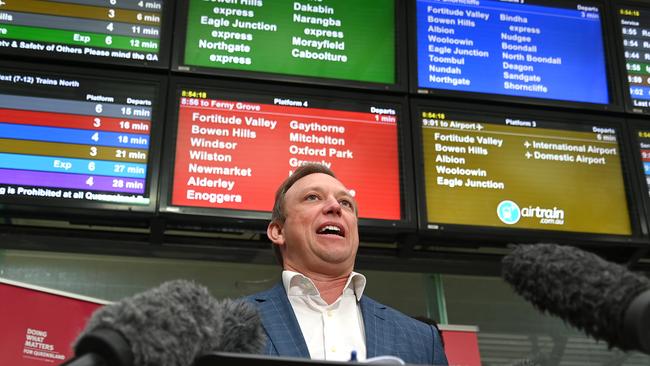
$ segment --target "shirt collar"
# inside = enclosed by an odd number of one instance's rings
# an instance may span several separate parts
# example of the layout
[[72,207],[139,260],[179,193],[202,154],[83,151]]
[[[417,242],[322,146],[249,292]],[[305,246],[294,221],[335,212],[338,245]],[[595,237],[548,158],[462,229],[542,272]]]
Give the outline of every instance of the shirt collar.
[[[287,270],[282,271],[282,281],[287,295],[292,294],[290,290],[294,287],[298,287],[301,294],[306,295],[321,295],[312,280],[300,273]],[[352,271],[343,290],[350,288],[354,293],[357,301],[360,301],[367,282],[366,277],[362,274]]]

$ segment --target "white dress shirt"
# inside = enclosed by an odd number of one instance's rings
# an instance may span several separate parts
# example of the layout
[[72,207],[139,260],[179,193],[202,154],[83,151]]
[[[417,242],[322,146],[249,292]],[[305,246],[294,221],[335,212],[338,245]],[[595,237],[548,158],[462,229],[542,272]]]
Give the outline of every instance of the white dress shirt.
[[352,271],[345,286],[342,294],[336,301],[329,305],[322,299],[318,290],[310,279],[300,273],[284,270],[282,274],[282,281],[292,307],[297,319],[312,359],[316,359],[340,361],[350,361],[351,351],[356,351],[358,361],[366,360],[366,352],[365,335],[361,310],[358,304],[366,284],[366,278],[361,274]]

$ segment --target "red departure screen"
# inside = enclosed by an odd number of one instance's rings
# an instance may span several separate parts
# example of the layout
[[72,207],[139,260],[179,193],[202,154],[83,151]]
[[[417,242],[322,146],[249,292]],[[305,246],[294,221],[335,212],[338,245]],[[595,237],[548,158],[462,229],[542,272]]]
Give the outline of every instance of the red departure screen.
[[317,162],[330,167],[357,199],[360,218],[399,220],[401,216],[398,135],[397,125],[399,116],[395,105],[329,102],[322,100],[289,99],[247,94],[244,98],[228,99],[233,93],[215,95],[205,92],[182,90],[180,100],[171,204],[175,206],[215,208],[271,212],[277,186],[299,166],[307,162]]

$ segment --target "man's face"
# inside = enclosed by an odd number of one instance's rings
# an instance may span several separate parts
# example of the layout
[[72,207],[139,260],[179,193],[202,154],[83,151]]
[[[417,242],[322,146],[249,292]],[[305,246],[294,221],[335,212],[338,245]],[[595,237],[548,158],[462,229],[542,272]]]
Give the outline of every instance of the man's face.
[[353,268],[359,242],[355,202],[341,182],[329,175],[315,172],[296,181],[286,193],[284,207],[286,220],[283,224],[270,224],[268,232],[273,243],[280,245],[285,268],[305,274],[312,273],[331,275],[347,275]]

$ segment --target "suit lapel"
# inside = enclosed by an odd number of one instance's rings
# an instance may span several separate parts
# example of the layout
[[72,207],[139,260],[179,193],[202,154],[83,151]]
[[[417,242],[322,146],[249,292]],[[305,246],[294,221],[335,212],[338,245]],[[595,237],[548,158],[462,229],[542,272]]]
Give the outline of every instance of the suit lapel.
[[383,355],[391,354],[390,346],[386,341],[387,326],[384,311],[386,307],[363,295],[360,302],[364,324],[364,328],[366,340],[366,350],[368,358]]
[[271,289],[256,296],[255,300],[261,313],[263,325],[273,346],[277,351],[279,355],[295,357],[310,357],[308,349],[296,318],[285,291],[283,285],[279,283]]

